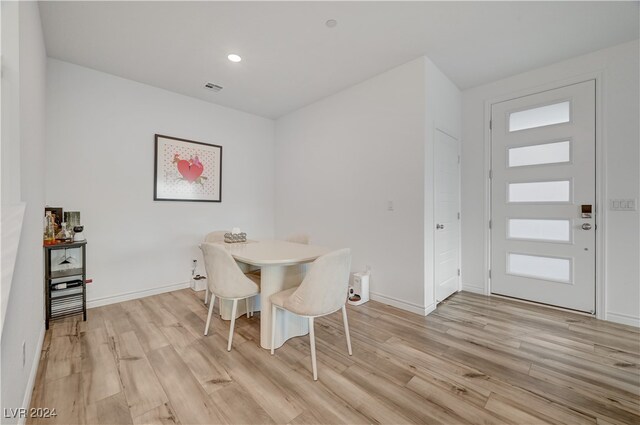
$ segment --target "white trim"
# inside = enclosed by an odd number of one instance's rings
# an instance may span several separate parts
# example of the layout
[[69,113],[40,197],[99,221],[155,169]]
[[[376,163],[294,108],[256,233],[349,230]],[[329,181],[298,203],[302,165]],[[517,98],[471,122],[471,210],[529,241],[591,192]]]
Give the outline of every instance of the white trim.
[[484,255],[485,272],[483,278],[483,290],[482,294],[489,296],[491,295],[491,282],[489,276],[491,269],[491,230],[489,224],[492,217],[491,210],[491,194],[492,160],[492,104],[498,102],[494,99],[485,99],[484,106],[484,142],[485,166],[483,172],[485,200],[483,215],[483,225],[485,246]]
[[190,288],[190,281],[159,287],[139,291],[135,291],[117,295],[93,299],[87,301],[87,308],[92,308],[121,302],[140,298],[187,288]]
[[378,293],[370,292],[370,299],[379,302],[401,309],[407,311],[425,316],[435,310],[435,304],[432,304],[426,307],[421,306],[391,297],[384,295]]
[[509,100],[584,82],[590,80],[595,80],[595,101],[596,179],[595,183],[596,197],[596,264],[595,301],[596,317],[604,321],[609,315],[606,310],[606,252],[605,239],[607,206],[606,199],[606,172],[605,165],[606,141],[604,135],[604,92],[605,81],[604,70],[600,69],[586,73],[520,90],[504,95],[484,100],[485,124],[484,138],[485,160],[485,218],[485,265],[486,269],[484,287],[484,295],[491,295],[491,283],[488,275],[491,265],[491,234],[488,224],[491,217],[491,182],[489,178],[489,171],[491,167],[491,130],[489,126],[491,118],[491,108],[493,104]]
[[606,320],[613,322],[622,324],[636,327],[640,327],[640,317],[637,317],[626,314],[621,313],[607,312]]
[[[46,331],[44,321],[42,321],[42,325],[38,341],[37,346],[34,352],[34,357],[26,388],[22,404],[23,408],[27,409],[29,408],[38,371],[41,357],[43,344]],[[19,419],[18,424],[22,425],[26,423],[26,416]]]
[[606,291],[606,224],[607,213],[606,178],[606,141],[604,129],[605,105],[604,89],[606,82],[603,70],[592,73],[595,80],[596,102],[595,130],[596,142],[596,168],[595,172],[596,178],[595,184],[596,198],[596,204],[594,207],[595,215],[596,247],[596,295],[595,312],[598,319],[605,320],[607,316]]

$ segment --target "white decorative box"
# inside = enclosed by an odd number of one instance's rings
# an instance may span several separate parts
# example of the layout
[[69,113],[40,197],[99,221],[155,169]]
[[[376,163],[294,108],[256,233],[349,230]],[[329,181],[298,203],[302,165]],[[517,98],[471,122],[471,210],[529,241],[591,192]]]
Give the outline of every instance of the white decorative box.
[[349,292],[348,303],[351,305],[359,305],[363,304],[369,300],[369,282],[370,274],[367,270],[366,272],[358,272],[352,274],[352,285],[349,286]]

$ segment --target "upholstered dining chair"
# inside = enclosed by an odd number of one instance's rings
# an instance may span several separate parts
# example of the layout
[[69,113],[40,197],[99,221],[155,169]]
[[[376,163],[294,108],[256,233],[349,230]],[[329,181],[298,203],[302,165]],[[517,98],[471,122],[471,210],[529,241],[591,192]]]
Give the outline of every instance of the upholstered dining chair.
[[211,293],[207,319],[204,332],[205,337],[207,335],[212,315],[216,296],[222,300],[233,300],[227,351],[231,351],[232,342],[237,310],[238,300],[246,299],[247,317],[250,313],[249,298],[259,294],[259,288],[253,277],[244,274],[226,248],[220,244],[204,243],[200,247],[203,253],[207,277],[208,288]]
[[297,243],[304,244],[308,245],[310,242],[310,237],[308,234],[301,233],[297,234],[293,234],[288,236],[284,241]]
[[[222,231],[214,231],[209,233],[205,236],[204,241],[205,243],[209,243],[224,242],[224,237],[225,233],[228,233],[229,231],[224,230]],[[205,298],[204,300],[205,306],[208,302],[209,292],[208,283],[205,289]]]
[[207,243],[224,242],[224,235],[230,231],[224,230],[222,231],[214,231],[207,234],[204,239],[204,242]]
[[312,365],[313,379],[317,380],[317,370],[314,325],[314,318],[334,313],[341,309],[345,331],[348,353],[352,356],[352,350],[346,310],[346,305],[351,259],[350,249],[341,249],[319,257],[313,262],[306,276],[299,286],[274,294],[269,298],[272,303],[271,344],[271,354],[274,354],[276,319],[277,310],[282,309],[301,316],[307,317],[309,321],[309,329]]

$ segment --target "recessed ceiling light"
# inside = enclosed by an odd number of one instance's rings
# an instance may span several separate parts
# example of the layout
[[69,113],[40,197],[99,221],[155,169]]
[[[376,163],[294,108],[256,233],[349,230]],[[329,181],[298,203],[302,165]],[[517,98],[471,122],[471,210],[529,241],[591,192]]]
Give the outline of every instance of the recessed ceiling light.
[[326,21],[325,24],[327,27],[332,28],[337,26],[337,21],[334,19],[330,19]]
[[228,57],[229,60],[233,62],[240,62],[242,59],[239,55],[235,54],[229,54]]

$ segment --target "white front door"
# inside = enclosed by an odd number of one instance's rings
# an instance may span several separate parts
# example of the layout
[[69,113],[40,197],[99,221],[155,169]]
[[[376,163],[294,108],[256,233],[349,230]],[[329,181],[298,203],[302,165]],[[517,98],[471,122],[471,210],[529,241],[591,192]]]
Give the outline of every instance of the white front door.
[[434,174],[435,178],[434,199],[435,210],[434,215],[436,226],[435,233],[435,270],[436,302],[441,302],[459,289],[459,238],[460,230],[459,167],[459,141],[440,130],[436,130],[434,152]]
[[492,105],[491,247],[491,292],[497,294],[593,313],[595,308],[595,81],[591,80]]

